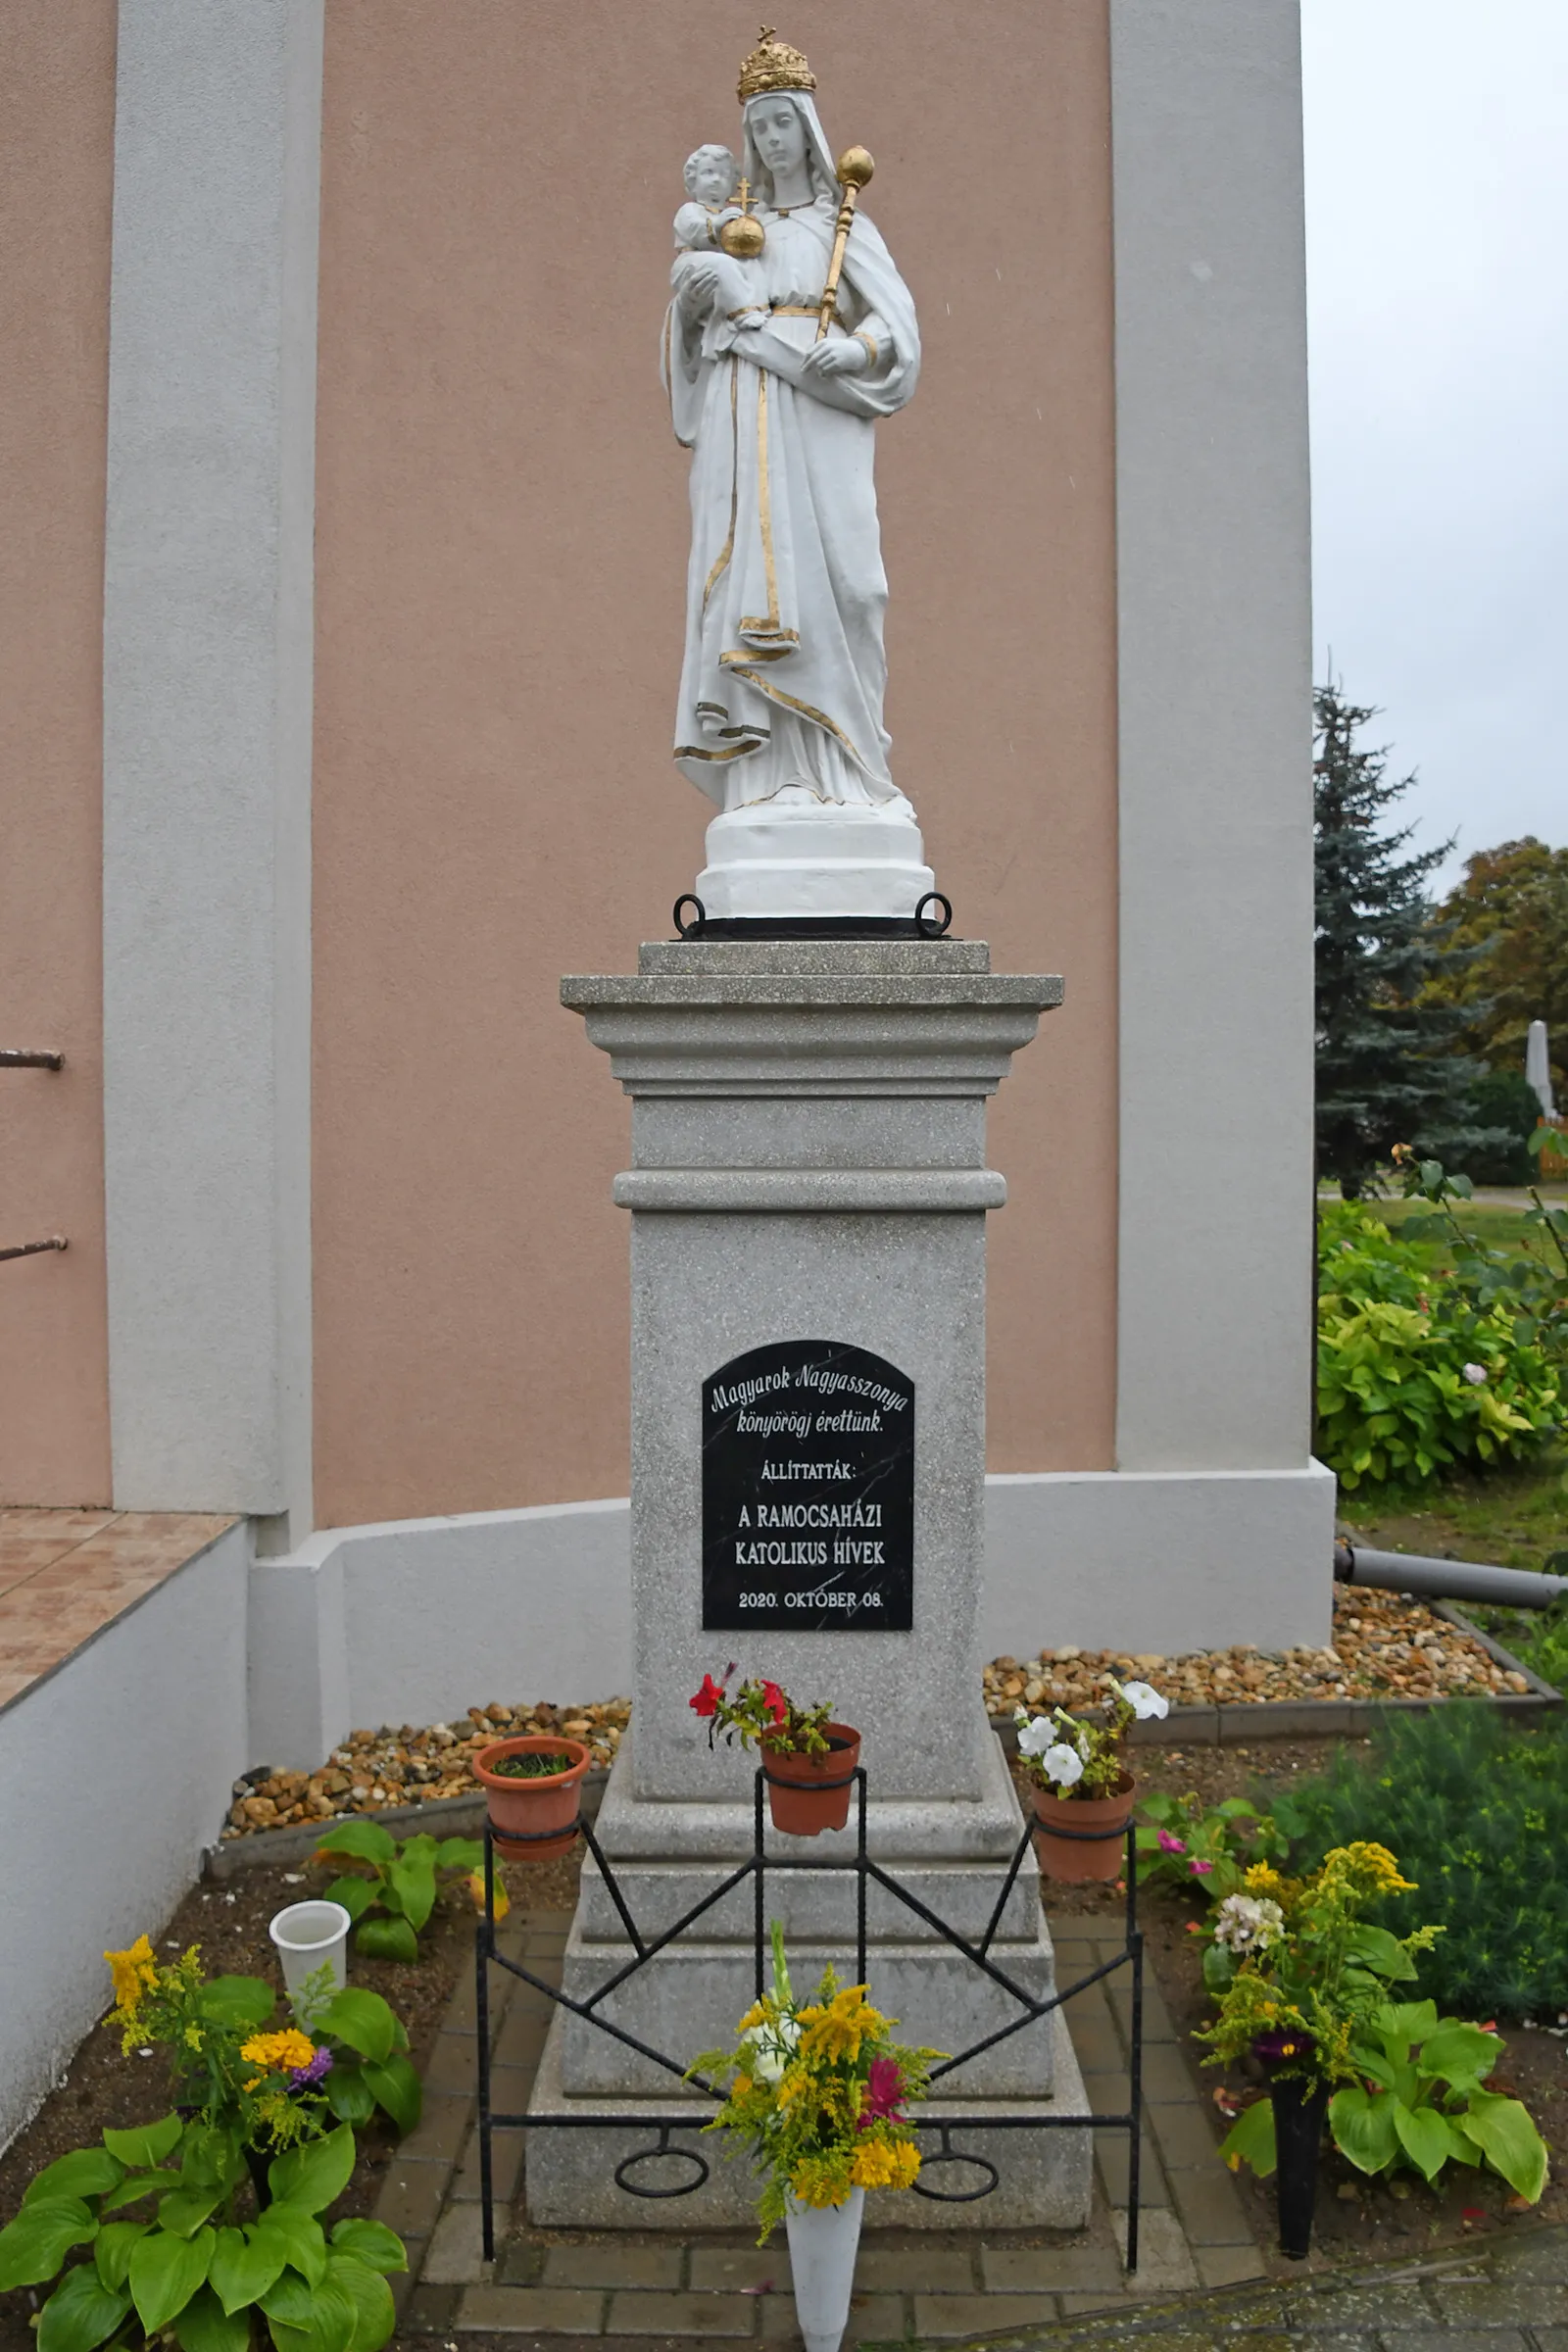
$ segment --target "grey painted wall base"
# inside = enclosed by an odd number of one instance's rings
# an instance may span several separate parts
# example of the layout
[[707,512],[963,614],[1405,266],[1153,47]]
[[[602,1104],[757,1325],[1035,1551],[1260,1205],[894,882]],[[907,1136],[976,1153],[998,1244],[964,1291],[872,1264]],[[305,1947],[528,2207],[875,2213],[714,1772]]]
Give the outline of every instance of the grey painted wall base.
[[585,1701],[626,1693],[631,1683],[627,1501],[615,1499],[368,1525],[318,1533],[289,1558],[257,1560],[250,1581],[250,1760],[314,1768],[353,1727],[434,1722],[496,1699]]
[[[353,1726],[436,1721],[492,1699],[578,1701],[628,1693],[631,1686],[630,1512],[623,1498],[326,1530],[289,1558],[257,1560],[250,1572],[249,1763],[313,1768]],[[1247,1641],[1264,1648],[1324,1643],[1331,1624],[1334,1478],[1318,1464],[1299,1471],[1056,1474],[989,1477],[985,1486],[985,1573],[980,1596],[978,1646],[983,1658],[1066,1644],[1169,1653]]]
[[5,1903],[0,1918],[0,2148],[21,2129],[112,1997],[102,1953],[158,1931],[197,1875],[244,1758],[246,1528],[238,1523],[0,1714],[0,1856],[4,1857]]
[[987,1584],[981,1612],[984,1654],[1033,1655],[1043,1646],[1077,1645],[1168,1655],[1249,1642],[1262,1649],[1325,1644],[1331,1634],[1336,1479],[1316,1461],[1298,1469],[1167,1471],[998,1476],[987,1481]]

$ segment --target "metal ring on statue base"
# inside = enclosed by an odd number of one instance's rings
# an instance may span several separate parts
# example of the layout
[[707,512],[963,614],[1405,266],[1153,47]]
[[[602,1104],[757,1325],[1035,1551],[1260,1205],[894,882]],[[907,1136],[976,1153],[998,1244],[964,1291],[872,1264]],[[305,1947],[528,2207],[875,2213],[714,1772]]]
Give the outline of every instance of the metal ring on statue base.
[[[948,936],[953,918],[952,903],[941,892],[924,893],[911,916],[828,915],[710,917],[702,901],[693,893],[683,894],[676,902],[671,915],[681,941],[721,940],[757,942],[907,939],[936,940]],[[933,904],[942,909],[941,918],[928,918],[922,910]],[[683,907],[696,907],[696,916],[682,920]]]
[[[915,2193],[934,2201],[957,2203],[979,2201],[993,2192],[999,2184],[1000,2175],[996,2166],[978,2155],[954,2149],[951,2144],[949,2126],[937,2127],[940,2133],[941,2152],[937,2156],[922,2160],[920,2176],[910,2184]],[[950,2164],[966,2165],[990,2176],[979,2188],[963,2191],[930,2187],[925,2184],[925,2176],[937,2167]]]
[[[613,2177],[615,2184],[631,2195],[647,2200],[663,2200],[693,2193],[707,2182],[710,2170],[706,2159],[695,2150],[673,2148],[668,2144],[670,2126],[660,2127],[658,2146],[633,2152],[614,2168]],[[641,2187],[625,2177],[631,2168],[650,2162],[658,2162],[662,2157],[696,2166],[696,2177],[682,2184],[671,2187]]]

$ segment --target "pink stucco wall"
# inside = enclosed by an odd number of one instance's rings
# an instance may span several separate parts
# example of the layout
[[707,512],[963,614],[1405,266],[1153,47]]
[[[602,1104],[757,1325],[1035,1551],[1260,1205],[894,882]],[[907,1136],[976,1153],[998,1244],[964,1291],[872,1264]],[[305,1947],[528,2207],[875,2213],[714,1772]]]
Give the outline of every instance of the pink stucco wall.
[[0,14],[0,245],[7,276],[6,329],[0,340],[0,478],[6,485],[6,528],[0,535],[0,1047],[46,1047],[66,1054],[63,1072],[0,1070],[0,1249],[63,1232],[69,1250],[0,1264],[0,1503],[102,1504],[110,1492],[101,1116],[101,670],[104,493],[116,0],[9,0]]
[[[323,1525],[626,1491],[626,1230],[609,1183],[626,1157],[626,1105],[555,993],[562,972],[626,969],[700,866],[707,805],[668,765],[686,548],[685,478],[655,374],[679,164],[698,140],[735,133],[734,73],[757,23],[726,0],[629,9],[612,0],[327,0],[318,428],[314,1172],[317,1519]],[[796,0],[782,30],[811,55],[829,137],[870,145],[879,167],[870,204],[920,303],[927,366],[916,403],[879,430],[896,774],[914,801],[961,932],[991,939],[998,966],[1064,971],[1070,994],[1002,1094],[991,1132],[1012,1203],[992,1225],[990,1451],[994,1469],[1108,1465],[1114,1387],[1115,801],[1110,240],[1106,0],[991,0],[980,10],[937,0]]]

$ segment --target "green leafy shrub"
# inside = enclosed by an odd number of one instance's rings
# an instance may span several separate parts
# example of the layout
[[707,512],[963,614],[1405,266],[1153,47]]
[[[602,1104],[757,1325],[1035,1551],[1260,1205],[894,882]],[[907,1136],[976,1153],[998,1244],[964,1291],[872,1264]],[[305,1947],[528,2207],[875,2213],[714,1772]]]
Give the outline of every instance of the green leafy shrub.
[[1156,1791],[1141,1799],[1138,1810],[1142,1818],[1135,1832],[1139,1885],[1160,1880],[1199,1891],[1212,1904],[1238,1890],[1248,1868],[1257,1862],[1283,1859],[1292,1836],[1299,1835],[1303,1825],[1288,1798],[1281,1797],[1268,1812],[1245,1797],[1231,1797],[1210,1808],[1194,1792],[1180,1797]]
[[85,2352],[172,2339],[185,2352],[246,2352],[257,2340],[253,2323],[265,2322],[277,2352],[377,2352],[394,2331],[394,2306],[385,2274],[408,2269],[405,2247],[394,2231],[370,2220],[341,2219],[327,2235],[319,2217],[347,2187],[357,2156],[349,2126],[287,2149],[268,2167],[269,2203],[250,2220],[240,2218],[235,2200],[247,2193],[250,2177],[238,2137],[230,2131],[172,2115],[130,2131],[105,2130],[102,2146],[74,2150],[34,2176],[15,2220],[0,2234],[0,2290],[56,2282],[36,2324],[39,2352]]
[[418,1956],[418,1935],[430,1918],[438,1892],[438,1870],[471,1874],[482,1865],[483,1847],[479,1839],[457,1838],[439,1840],[425,1832],[396,1841],[382,1826],[360,1817],[334,1824],[316,1849],[316,1860],[347,1859],[364,1865],[368,1875],[344,1874],[325,1889],[325,1899],[341,1903],[355,1923],[354,1947],[364,1956],[414,1962]]
[[1446,1466],[1534,1452],[1559,1426],[1562,1389],[1540,1315],[1518,1313],[1522,1296],[1506,1268],[1531,1263],[1502,1252],[1482,1252],[1485,1274],[1467,1282],[1446,1264],[1446,1249],[1424,1233],[1409,1237],[1410,1219],[1398,1236],[1351,1202],[1325,1206],[1319,1229],[1318,1369],[1318,1451],[1350,1490],[1365,1482],[1400,1489],[1421,1488]]
[[1341,1753],[1327,1777],[1292,1788],[1303,1833],[1293,1848],[1293,1868],[1307,1868],[1333,1847],[1371,1837],[1391,1844],[1419,1892],[1390,1897],[1389,1928],[1403,1934],[1418,1920],[1438,1923],[1445,1931],[1421,1964],[1421,1984],[1445,2009],[1470,2018],[1549,2014],[1568,2008],[1568,1730],[1558,1725],[1518,1732],[1482,1702],[1450,1701],[1427,1713],[1382,1717],[1367,1761]]
[[[1539,1347],[1560,1378],[1568,1372],[1568,1209],[1548,1205],[1532,1186],[1532,1207],[1518,1216],[1516,1247],[1499,1249],[1485,1242],[1476,1224],[1466,1225],[1462,1212],[1472,1199],[1473,1187],[1465,1176],[1449,1176],[1441,1162],[1401,1152],[1403,1197],[1424,1205],[1404,1220],[1403,1232],[1415,1242],[1438,1242],[1451,1256],[1454,1293],[1473,1316],[1486,1318],[1500,1308],[1508,1319],[1517,1345]],[[1531,1151],[1537,1151],[1553,1133],[1543,1125],[1532,1140]]]

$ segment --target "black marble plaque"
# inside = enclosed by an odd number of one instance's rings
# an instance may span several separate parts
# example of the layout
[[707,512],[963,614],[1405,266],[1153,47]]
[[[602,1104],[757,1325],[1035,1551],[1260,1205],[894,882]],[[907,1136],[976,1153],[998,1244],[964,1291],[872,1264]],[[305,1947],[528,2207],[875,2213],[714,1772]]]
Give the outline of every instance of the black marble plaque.
[[721,1367],[703,1386],[703,1628],[820,1631],[911,1630],[912,1590],[914,1387],[903,1372],[867,1350],[829,1341],[789,1341],[751,1350]]

